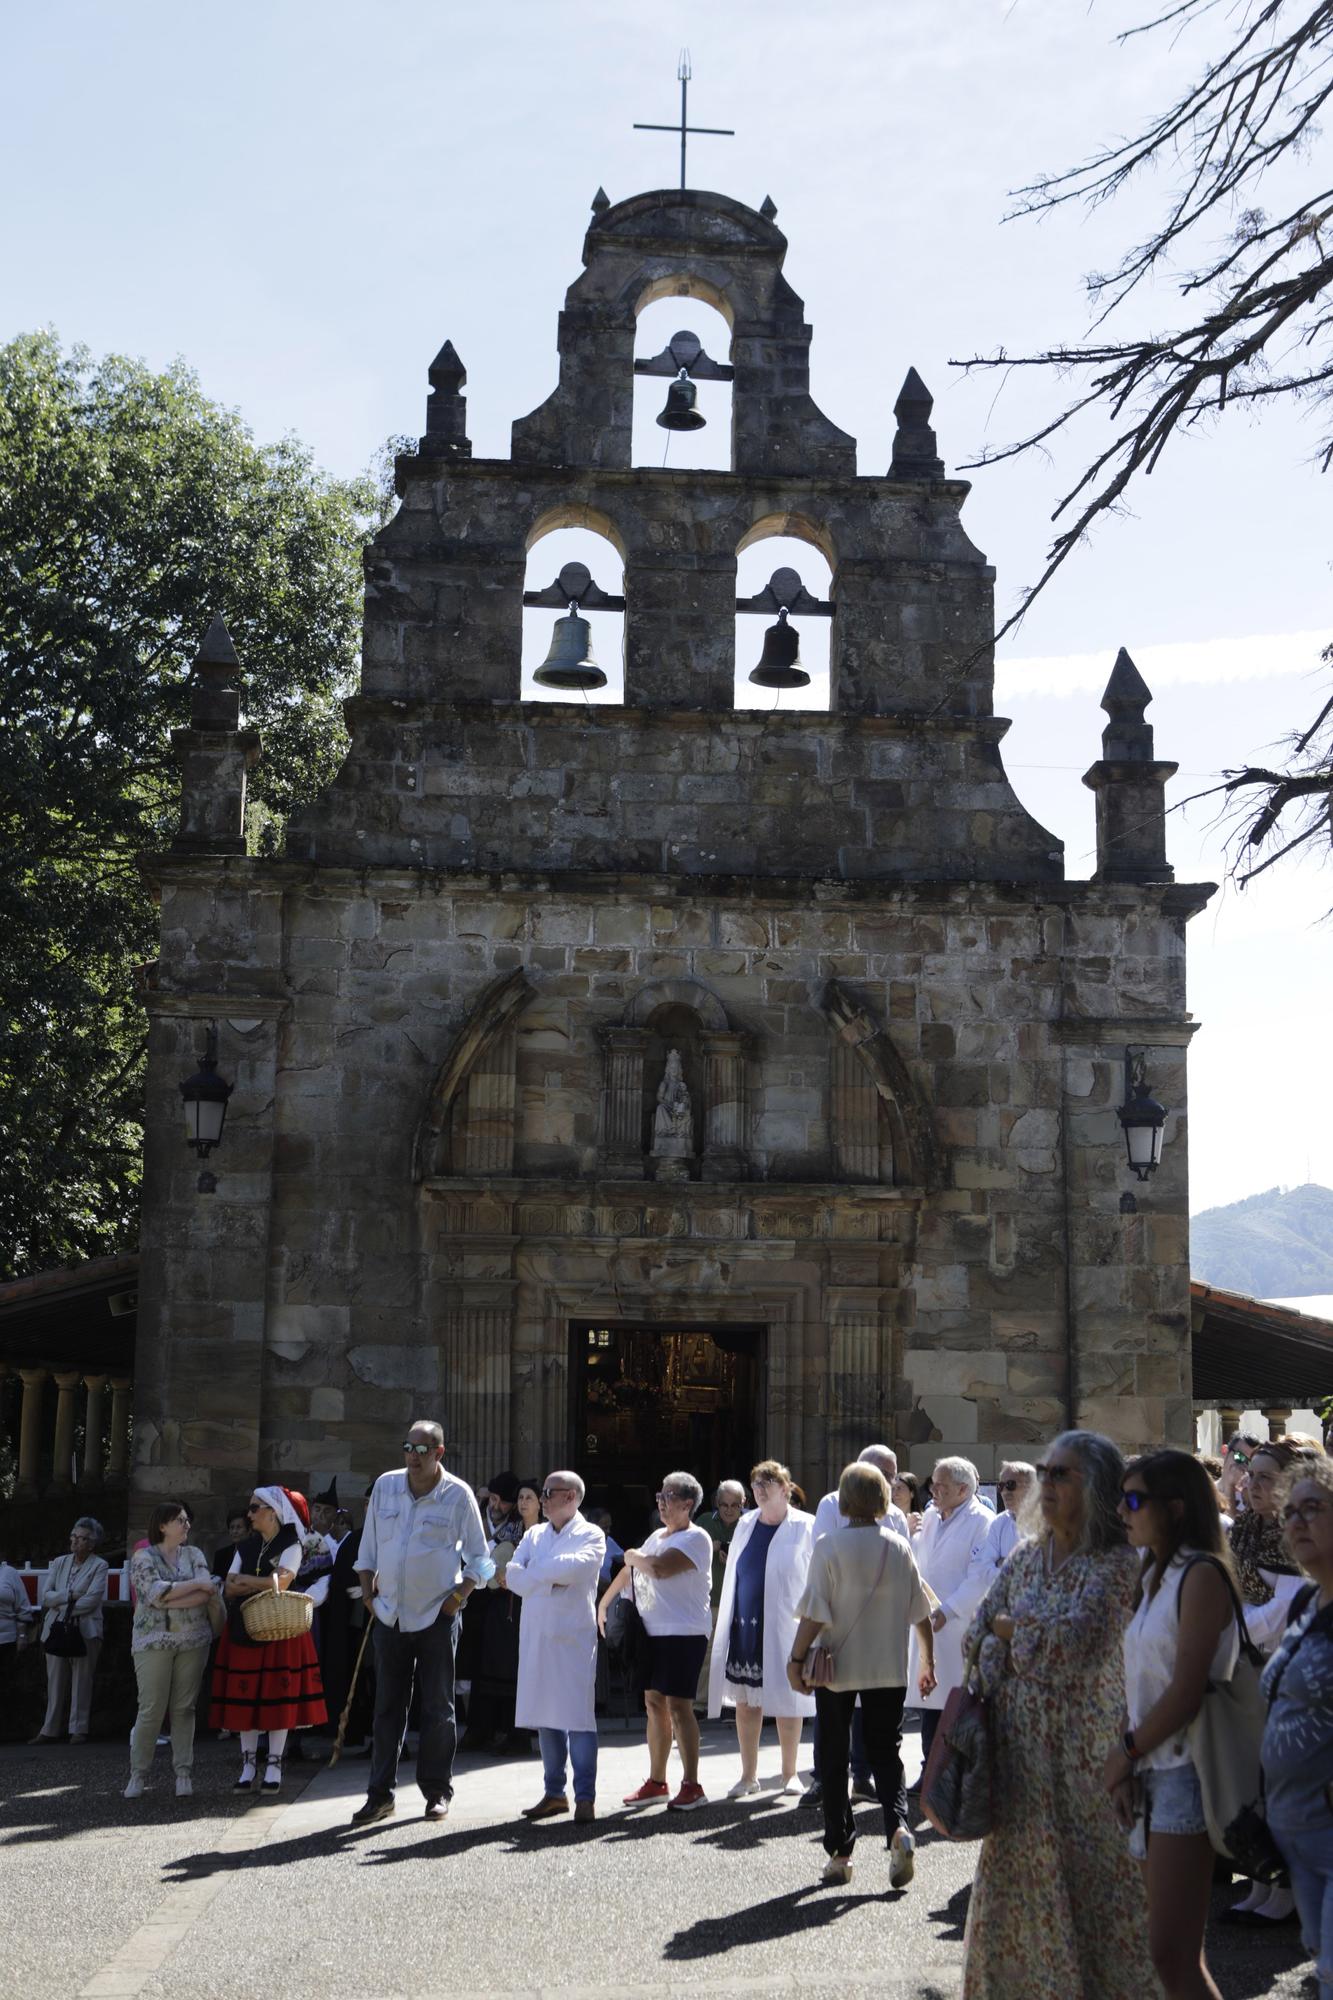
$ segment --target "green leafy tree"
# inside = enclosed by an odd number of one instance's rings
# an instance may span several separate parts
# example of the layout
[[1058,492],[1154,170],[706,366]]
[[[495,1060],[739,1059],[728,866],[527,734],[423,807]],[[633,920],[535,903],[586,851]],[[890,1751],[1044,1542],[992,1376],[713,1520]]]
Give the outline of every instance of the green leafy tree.
[[132,1247],[136,1238],[145,1021],[135,997],[136,967],[155,956],[155,913],[136,866],[137,853],[167,844],[176,828],[179,774],[170,754],[170,732],[188,721],[190,664],[213,613],[222,612],[244,665],[247,723],[263,732],[263,757],[252,774],[249,838],[263,852],[275,847],[288,814],[332,777],[345,746],[339,702],[352,686],[360,626],[361,550],[381,504],[373,483],[328,480],[294,439],[258,446],[235,413],[212,403],[182,363],[158,374],[125,357],[95,358],[42,332],[0,346],[0,997],[0,1277]]

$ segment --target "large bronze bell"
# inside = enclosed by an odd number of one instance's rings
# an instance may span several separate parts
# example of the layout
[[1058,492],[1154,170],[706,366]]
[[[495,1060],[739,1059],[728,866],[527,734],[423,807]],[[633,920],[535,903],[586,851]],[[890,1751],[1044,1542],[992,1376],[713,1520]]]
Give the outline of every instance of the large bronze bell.
[[749,675],[749,680],[759,686],[777,689],[798,687],[808,685],[811,677],[799,664],[799,633],[788,622],[788,612],[785,606],[779,610],[778,622],[766,630],[760,661]]
[[607,685],[607,677],[593,657],[590,622],[577,614],[575,607],[571,606],[570,612],[555,620],[551,642],[546,659],[533,675],[537,684],[547,687],[575,691],[595,689]]
[[706,418],[696,410],[697,389],[683,366],[676,379],[669,387],[665,407],[656,420],[658,425],[672,431],[692,431],[706,426]]

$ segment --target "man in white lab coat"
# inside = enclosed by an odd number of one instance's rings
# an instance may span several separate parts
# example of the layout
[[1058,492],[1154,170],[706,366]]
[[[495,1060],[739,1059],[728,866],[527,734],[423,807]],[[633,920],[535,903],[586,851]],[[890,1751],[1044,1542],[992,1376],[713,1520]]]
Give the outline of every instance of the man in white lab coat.
[[566,1781],[567,1761],[573,1764],[576,1822],[595,1820],[597,1738],[594,1707],[597,1664],[596,1603],[606,1536],[579,1512],[586,1488],[577,1472],[553,1471],[542,1486],[541,1499],[546,1520],[524,1535],[499,1583],[522,1600],[515,1726],[537,1729],[543,1765],[543,1797],[523,1815],[532,1822],[570,1812]]
[[[980,1556],[995,1517],[977,1496],[979,1477],[976,1467],[963,1457],[945,1457],[937,1462],[931,1475],[932,1507],[926,1514],[913,1547],[920,1573],[940,1602],[934,1616],[936,1689],[920,1706],[923,1762],[928,1756],[949,1691],[962,1684],[964,1668],[963,1645],[965,1634],[990,1580],[981,1573]],[[913,1637],[909,1667],[909,1687],[915,1687],[921,1667]]]

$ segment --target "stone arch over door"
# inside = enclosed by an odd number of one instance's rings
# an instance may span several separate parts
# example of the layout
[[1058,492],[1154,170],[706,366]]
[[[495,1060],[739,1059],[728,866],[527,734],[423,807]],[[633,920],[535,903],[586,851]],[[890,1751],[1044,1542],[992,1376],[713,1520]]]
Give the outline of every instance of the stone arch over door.
[[748,1120],[746,1102],[746,1037],[732,1026],[718,997],[702,984],[691,979],[668,979],[645,986],[634,996],[620,1025],[603,1030],[603,1169],[615,1178],[640,1179],[649,1176],[652,1111],[669,1047],[680,1047],[694,1114],[695,1150],[691,1176],[708,1181],[741,1180],[748,1173]]

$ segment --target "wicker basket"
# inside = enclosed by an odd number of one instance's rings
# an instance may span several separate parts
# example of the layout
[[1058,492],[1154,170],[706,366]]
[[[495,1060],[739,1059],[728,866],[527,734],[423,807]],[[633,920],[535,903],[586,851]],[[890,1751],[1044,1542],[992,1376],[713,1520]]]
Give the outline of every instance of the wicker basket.
[[259,1643],[296,1639],[312,1629],[314,1603],[309,1595],[293,1591],[279,1592],[275,1586],[273,1592],[255,1593],[245,1598],[242,1608],[242,1617],[248,1638]]

